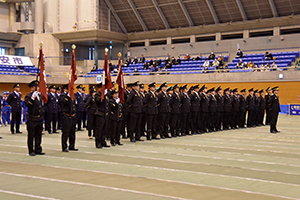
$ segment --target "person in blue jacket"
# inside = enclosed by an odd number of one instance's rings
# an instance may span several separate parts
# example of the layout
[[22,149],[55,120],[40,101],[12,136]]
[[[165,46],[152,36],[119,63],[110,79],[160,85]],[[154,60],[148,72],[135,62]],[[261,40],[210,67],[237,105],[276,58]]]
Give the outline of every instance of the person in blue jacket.
[[7,126],[6,125],[6,121],[8,125],[9,123],[10,125],[10,115],[11,109],[8,103],[7,104],[8,93],[10,92],[4,92],[3,95],[3,102],[2,117],[3,125]]

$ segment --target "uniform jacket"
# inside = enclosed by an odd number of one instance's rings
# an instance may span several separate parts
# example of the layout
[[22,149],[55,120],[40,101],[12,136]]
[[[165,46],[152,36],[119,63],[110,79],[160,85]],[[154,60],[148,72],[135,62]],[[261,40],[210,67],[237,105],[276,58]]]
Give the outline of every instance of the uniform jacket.
[[22,96],[20,93],[19,96],[14,92],[13,92],[8,96],[7,101],[7,102],[12,108],[12,112],[21,112],[21,100]]
[[181,100],[179,94],[176,94],[175,91],[172,95],[172,96],[169,103],[170,104],[171,114],[180,114],[180,102]]
[[170,112],[169,97],[167,93],[163,92],[161,92],[158,96],[158,113],[168,113]]
[[95,98],[96,104],[97,107],[96,112],[95,114],[103,117],[108,117],[109,113],[109,99],[106,94],[101,102],[101,97],[102,93],[100,92],[99,92],[95,94]]
[[270,108],[270,112],[281,112],[279,100],[279,97],[277,95],[273,94],[274,95],[271,95],[268,101],[268,104]]
[[[144,105],[143,104],[142,113],[146,113],[146,106]],[[145,97],[145,93],[140,92],[142,98],[142,102],[143,101]]]
[[95,113],[97,109],[96,101],[95,100],[95,95],[93,98],[93,96],[88,94],[86,99],[85,100],[85,106],[88,110],[88,112],[87,110],[88,114],[95,114]]
[[252,111],[255,110],[255,97],[250,95],[248,95],[246,100],[247,110],[250,111],[248,110]]
[[265,97],[264,101],[265,99],[265,104],[266,108],[265,106],[266,110],[269,110],[269,106],[268,101],[270,97],[270,95],[268,94],[266,94]]
[[224,104],[224,112],[231,112],[231,101],[230,96],[224,95],[223,94]]
[[122,103],[117,103],[115,99],[114,100],[113,98],[109,100],[109,119],[115,121],[119,121],[123,120]]
[[74,116],[76,112],[76,107],[74,101],[69,97],[67,93],[62,93],[60,96],[62,102],[63,108],[62,106],[62,111],[67,114],[70,115]]
[[259,101],[259,110],[263,110],[264,111],[266,107],[265,100],[265,98],[261,96],[258,97]]
[[138,113],[136,114],[142,113],[143,105],[143,98],[139,92],[134,90],[134,88],[130,93],[128,98],[126,102],[127,102],[130,108],[132,114],[133,113]]
[[37,121],[42,122],[43,120],[44,108],[43,110],[44,104],[44,103],[42,99],[42,94],[39,94],[39,99],[35,98],[34,100],[31,98],[33,93],[32,91],[25,96],[25,103],[28,108],[28,112],[27,119],[28,123],[30,121]]
[[207,95],[203,93],[200,95],[201,100],[200,102],[201,112],[209,112],[209,100]]
[[191,112],[199,112],[200,110],[200,103],[201,99],[199,94],[195,92],[194,93],[190,95],[191,107]]
[[46,105],[47,107],[47,113],[58,113],[58,98],[57,94],[48,93],[47,96],[48,96],[48,100]]
[[243,95],[240,95],[239,98],[239,106],[240,112],[246,112],[246,100]]
[[76,110],[80,112],[83,112],[84,110],[84,95],[85,94],[81,93],[78,92],[74,94],[74,97],[76,106]]
[[217,111],[217,100],[215,96],[211,95],[209,97],[209,112],[214,113]]
[[157,101],[158,100],[157,95],[156,95],[150,91],[150,92],[146,94],[144,100],[143,98],[143,102],[146,108],[146,113],[150,115],[157,114],[158,114]]
[[220,94],[216,94],[215,96],[217,100],[217,112],[224,112],[224,100],[222,95]]
[[181,107],[180,109],[181,113],[190,113],[190,105],[191,107],[190,99],[187,93],[183,93],[181,94],[180,95],[180,99]]
[[232,111],[237,112],[239,112],[240,111],[239,106],[239,97],[234,95],[231,97]]
[[127,102],[127,100],[129,96],[130,92],[127,90],[126,89],[124,95],[124,99],[123,112],[126,113],[130,113],[130,108]]
[[255,100],[255,111],[258,111],[259,110],[260,100],[258,96],[254,96]]

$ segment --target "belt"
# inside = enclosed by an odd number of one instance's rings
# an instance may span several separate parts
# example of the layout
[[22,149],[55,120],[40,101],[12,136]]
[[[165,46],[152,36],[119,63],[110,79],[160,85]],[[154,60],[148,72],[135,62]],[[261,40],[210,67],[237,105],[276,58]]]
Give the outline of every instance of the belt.
[[42,116],[40,115],[36,116],[28,115],[33,118],[38,118]]
[[72,115],[71,115],[67,113],[63,113],[66,114],[68,116],[72,116],[72,117],[76,115],[75,113]]

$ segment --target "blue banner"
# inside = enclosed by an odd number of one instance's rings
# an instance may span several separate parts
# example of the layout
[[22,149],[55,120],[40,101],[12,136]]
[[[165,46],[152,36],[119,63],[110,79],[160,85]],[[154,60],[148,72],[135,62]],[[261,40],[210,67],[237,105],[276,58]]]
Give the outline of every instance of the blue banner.
[[289,108],[290,112],[290,115],[300,115],[300,104],[290,104]]

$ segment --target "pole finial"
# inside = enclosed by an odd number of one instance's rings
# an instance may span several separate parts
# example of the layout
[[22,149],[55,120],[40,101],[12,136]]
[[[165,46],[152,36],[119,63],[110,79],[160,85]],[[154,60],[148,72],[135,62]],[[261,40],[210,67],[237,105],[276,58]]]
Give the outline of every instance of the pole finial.
[[110,50],[108,48],[105,48],[105,53],[106,53]]
[[119,52],[118,55],[120,58],[122,56],[121,52]]
[[74,43],[72,46],[73,51],[74,50],[76,49],[76,45]]

